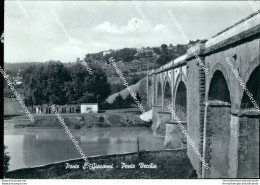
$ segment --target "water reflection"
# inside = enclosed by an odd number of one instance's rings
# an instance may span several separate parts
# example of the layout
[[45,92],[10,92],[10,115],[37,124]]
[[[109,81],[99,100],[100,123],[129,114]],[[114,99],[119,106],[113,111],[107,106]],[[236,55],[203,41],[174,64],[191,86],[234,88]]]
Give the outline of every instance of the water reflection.
[[[75,158],[79,158],[80,156],[74,145],[70,140],[66,133],[61,129],[17,129],[13,130],[5,130],[5,143],[8,147],[8,151],[11,157],[10,164],[10,170],[40,165]],[[73,135],[79,143],[80,146],[83,150],[86,156],[104,155],[118,153],[133,152],[137,150],[136,138],[138,137],[140,142],[140,150],[160,150],[163,146],[163,138],[154,137],[150,128],[110,128],[100,129],[94,128],[96,129],[80,130],[71,130]]]

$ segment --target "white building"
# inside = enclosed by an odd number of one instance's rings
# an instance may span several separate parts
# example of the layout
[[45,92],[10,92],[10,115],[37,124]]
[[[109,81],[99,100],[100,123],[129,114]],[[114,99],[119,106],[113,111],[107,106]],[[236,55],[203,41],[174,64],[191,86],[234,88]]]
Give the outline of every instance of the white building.
[[104,57],[106,54],[110,54],[112,52],[108,51],[104,51],[103,54]]
[[[61,114],[68,114],[75,113],[79,113],[79,107],[80,109],[79,105],[56,105],[55,107],[57,112]],[[35,111],[36,114],[54,114],[54,112],[51,106],[44,104],[46,105],[37,105]]]
[[97,113],[98,111],[98,104],[96,103],[83,103],[85,104],[81,104],[81,113]]

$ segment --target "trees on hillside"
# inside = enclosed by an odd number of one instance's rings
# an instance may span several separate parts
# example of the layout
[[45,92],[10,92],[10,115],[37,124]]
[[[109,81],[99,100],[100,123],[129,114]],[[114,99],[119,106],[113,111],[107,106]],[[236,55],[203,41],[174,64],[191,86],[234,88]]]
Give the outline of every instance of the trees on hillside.
[[111,52],[104,55],[103,56],[103,52],[88,54],[86,55],[85,59],[88,60],[92,61],[93,60],[104,61],[108,61],[109,58],[112,57],[116,59],[119,59],[125,62],[126,62],[130,61],[134,59],[134,55],[137,53],[137,49],[133,48],[124,48],[122,49],[116,50],[112,50],[108,51]]
[[38,66],[32,66],[25,70],[23,74],[24,82],[24,87],[26,98],[26,104],[28,105],[53,104],[63,105],[66,104],[74,104],[86,102],[97,102],[97,98],[99,95],[99,101],[105,100],[110,93],[110,86],[107,80],[106,76],[102,71],[95,67],[91,66],[93,74],[89,74],[85,66],[78,62],[74,65],[66,66],[60,62],[51,61],[45,64]]
[[170,61],[171,59],[169,56],[168,48],[166,44],[162,44],[161,47],[162,54],[160,55],[156,62],[158,63],[156,64],[163,65]]

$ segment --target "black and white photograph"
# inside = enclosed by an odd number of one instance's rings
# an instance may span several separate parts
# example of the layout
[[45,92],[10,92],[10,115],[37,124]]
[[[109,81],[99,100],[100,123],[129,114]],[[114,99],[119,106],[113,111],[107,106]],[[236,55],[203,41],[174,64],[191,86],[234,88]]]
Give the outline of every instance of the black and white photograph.
[[259,178],[260,63],[260,2],[256,0],[232,1],[167,1],[127,0],[123,1],[53,0],[4,0],[4,24],[0,34],[3,56],[0,67],[1,91],[1,117],[3,133],[2,153],[3,157],[3,167],[2,184],[55,184],[85,184],[90,179],[153,179],[152,183],[165,179],[162,183],[187,184],[257,185]]

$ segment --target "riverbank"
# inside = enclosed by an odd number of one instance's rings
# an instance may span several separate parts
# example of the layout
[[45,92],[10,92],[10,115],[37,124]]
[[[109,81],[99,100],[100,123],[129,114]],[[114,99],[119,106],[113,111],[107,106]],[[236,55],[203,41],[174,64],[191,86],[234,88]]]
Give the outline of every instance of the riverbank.
[[5,178],[24,179],[173,179],[177,178],[179,179],[198,178],[186,154],[186,149],[181,150],[173,150],[151,151],[142,151],[139,153],[118,154],[93,157],[89,157],[88,160],[97,167],[103,167],[102,169],[98,168],[94,170],[83,169],[84,162],[82,159],[78,159],[56,163],[38,167],[22,169],[11,171],[5,174]]
[[[77,114],[60,114],[66,124],[70,128],[77,129],[99,127],[103,128],[110,127],[150,127],[152,122],[147,122],[143,121],[138,117],[140,116],[137,111],[124,110],[118,111],[112,110],[114,111],[108,111],[101,113]],[[63,128],[60,122],[55,114],[34,114],[34,123],[31,123],[26,115],[20,116],[9,117],[5,119],[5,129],[12,128]]]

